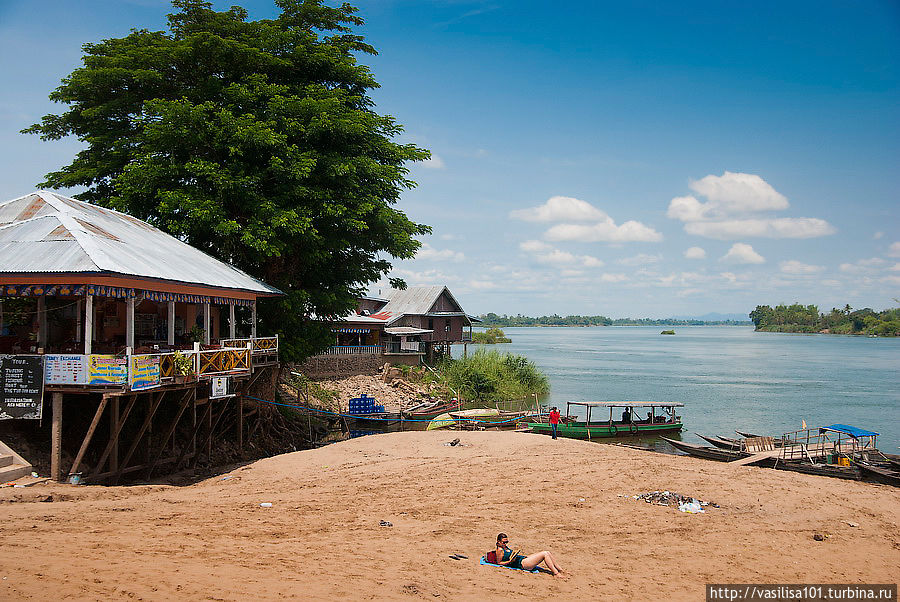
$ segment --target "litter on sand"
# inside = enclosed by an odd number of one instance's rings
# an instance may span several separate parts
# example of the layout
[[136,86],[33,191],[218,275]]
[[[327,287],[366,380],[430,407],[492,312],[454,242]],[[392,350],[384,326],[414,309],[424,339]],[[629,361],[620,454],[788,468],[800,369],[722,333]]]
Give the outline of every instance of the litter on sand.
[[379,524],[382,527],[391,527],[393,526],[391,522],[383,520],[381,520]]
[[642,500],[650,504],[665,506],[672,506],[677,507],[679,511],[692,514],[705,513],[704,507],[710,507],[719,508],[719,505],[713,502],[702,501],[694,497],[667,491],[655,491],[632,496],[636,500]]

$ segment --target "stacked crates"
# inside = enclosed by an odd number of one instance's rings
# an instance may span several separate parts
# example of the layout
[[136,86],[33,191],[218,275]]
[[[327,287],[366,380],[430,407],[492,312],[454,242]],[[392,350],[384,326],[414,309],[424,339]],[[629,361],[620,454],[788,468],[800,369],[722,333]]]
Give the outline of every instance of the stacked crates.
[[376,405],[376,399],[364,393],[358,397],[349,399],[349,413],[360,415],[378,413],[384,413],[385,409],[383,405]]

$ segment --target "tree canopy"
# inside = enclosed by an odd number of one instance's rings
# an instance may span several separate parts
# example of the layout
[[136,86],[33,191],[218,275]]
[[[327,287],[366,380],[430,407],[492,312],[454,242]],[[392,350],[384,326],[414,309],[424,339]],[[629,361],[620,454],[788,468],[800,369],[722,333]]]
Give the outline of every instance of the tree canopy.
[[773,308],[767,305],[759,306],[749,314],[758,331],[845,334],[864,334],[882,336],[900,336],[900,308],[888,309],[877,313],[869,307],[854,311],[848,303],[843,309],[833,308],[829,314],[819,313],[818,307],[814,305],[804,306],[796,303],[789,306],[782,304]]
[[285,359],[299,359],[318,349],[328,338],[327,327],[313,319],[345,315],[366,285],[384,276],[390,269],[389,258],[412,258],[420,244],[414,237],[431,231],[394,207],[404,189],[413,188],[405,162],[428,159],[429,151],[393,140],[403,130],[392,116],[378,114],[367,92],[379,86],[368,68],[356,61],[359,54],[375,54],[375,49],[352,30],[364,23],[352,6],[327,7],[322,0],[275,0],[282,13],[275,19],[251,21],[242,7],[216,12],[203,0],[174,0],[167,31],[133,30],[128,36],[84,44],[83,66],[73,71],[49,97],[69,106],[64,113],[48,115],[25,131],[52,140],[74,135],[87,145],[69,164],[47,175],[43,187],[86,187],[78,198],[130,213],[287,292],[286,297],[261,304],[259,317],[265,329],[285,335]]

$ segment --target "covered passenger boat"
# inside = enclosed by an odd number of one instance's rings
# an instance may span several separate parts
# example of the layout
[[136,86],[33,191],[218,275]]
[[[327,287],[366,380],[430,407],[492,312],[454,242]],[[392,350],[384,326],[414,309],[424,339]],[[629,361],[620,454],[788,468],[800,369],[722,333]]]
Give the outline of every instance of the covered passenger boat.
[[[562,437],[584,439],[604,438],[652,433],[679,431],[683,428],[682,419],[677,413],[677,408],[685,406],[680,402],[622,401],[569,401],[565,413],[558,427],[557,434]],[[551,434],[551,424],[543,422],[525,422],[531,432]],[[584,408],[585,416],[583,420],[573,416],[572,409]]]

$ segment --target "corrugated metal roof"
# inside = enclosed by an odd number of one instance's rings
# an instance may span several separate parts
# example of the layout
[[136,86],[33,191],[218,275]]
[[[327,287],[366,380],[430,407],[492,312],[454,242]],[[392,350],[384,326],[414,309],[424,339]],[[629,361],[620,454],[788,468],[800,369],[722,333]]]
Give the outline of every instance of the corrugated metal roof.
[[283,293],[228,264],[216,259],[132,216],[42,190],[10,201],[0,202],[0,274],[21,272],[36,273],[110,272],[123,275],[158,279],[253,292],[266,295]]

